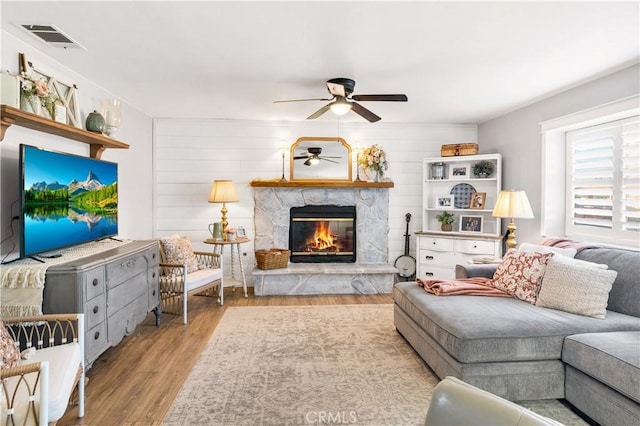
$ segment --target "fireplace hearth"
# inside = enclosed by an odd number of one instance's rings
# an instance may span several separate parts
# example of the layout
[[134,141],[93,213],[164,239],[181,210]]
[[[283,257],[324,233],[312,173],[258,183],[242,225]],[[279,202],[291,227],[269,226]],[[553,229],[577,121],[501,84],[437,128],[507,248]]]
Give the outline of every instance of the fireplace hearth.
[[314,205],[307,205],[302,207],[291,207],[290,212],[289,245],[292,263],[354,263],[356,259],[356,206]]

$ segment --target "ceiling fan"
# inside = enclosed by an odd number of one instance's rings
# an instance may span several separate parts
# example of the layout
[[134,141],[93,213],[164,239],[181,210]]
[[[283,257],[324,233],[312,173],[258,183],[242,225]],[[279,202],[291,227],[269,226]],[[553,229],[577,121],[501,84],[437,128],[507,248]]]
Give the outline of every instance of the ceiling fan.
[[355,85],[355,81],[347,78],[334,78],[326,82],[327,88],[332,97],[330,98],[304,99],[273,101],[277,103],[307,101],[330,101],[330,103],[324,106],[306,119],[315,119],[319,117],[329,110],[338,115],[344,115],[350,110],[361,116],[370,122],[378,122],[381,118],[355,101],[361,102],[368,101],[382,101],[407,102],[408,98],[403,94],[380,94],[358,95],[352,95]]
[[318,147],[307,147],[307,152],[301,155],[294,157],[294,160],[307,159],[303,164],[307,166],[318,164],[321,160],[328,161],[333,163],[340,164],[336,161],[330,159],[333,158],[342,158],[340,157],[335,157],[321,156],[322,148]]

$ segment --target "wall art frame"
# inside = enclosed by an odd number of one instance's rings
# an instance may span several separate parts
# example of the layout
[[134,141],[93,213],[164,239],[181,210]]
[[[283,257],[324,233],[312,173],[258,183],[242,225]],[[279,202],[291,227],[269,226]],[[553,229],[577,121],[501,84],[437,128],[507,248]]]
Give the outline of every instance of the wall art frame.
[[473,209],[480,210],[484,209],[486,200],[486,192],[476,192],[472,194],[470,201],[469,209]]
[[444,194],[440,195],[436,195],[435,198],[434,204],[436,209],[449,209],[454,208],[455,202],[455,195],[449,194]]
[[77,85],[64,77],[56,76],[54,71],[40,65],[36,66],[30,61],[28,61],[24,53],[19,53],[18,58],[20,75],[44,79],[49,89],[49,91],[56,94],[59,100],[57,101],[66,109],[66,116],[64,124],[79,128],[83,128],[77,94]]
[[466,179],[470,178],[470,171],[471,167],[470,163],[450,163],[449,166],[449,179],[456,180]]

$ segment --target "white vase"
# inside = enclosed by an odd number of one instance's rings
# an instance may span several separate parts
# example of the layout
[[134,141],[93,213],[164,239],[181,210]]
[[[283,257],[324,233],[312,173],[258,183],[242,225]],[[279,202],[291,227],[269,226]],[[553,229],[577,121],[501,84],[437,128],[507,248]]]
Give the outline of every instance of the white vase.
[[27,112],[38,115],[42,115],[42,107],[37,96],[28,96],[24,94],[20,94],[20,109]]

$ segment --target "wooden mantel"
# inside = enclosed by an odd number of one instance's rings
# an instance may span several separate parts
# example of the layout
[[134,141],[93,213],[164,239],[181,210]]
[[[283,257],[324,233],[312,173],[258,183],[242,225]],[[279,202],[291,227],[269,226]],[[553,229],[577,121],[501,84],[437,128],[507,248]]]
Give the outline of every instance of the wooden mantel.
[[271,180],[264,180],[256,179],[250,182],[250,187],[293,188],[394,188],[394,183],[390,181],[380,182],[354,181],[342,181],[320,180],[291,181]]
[[0,142],[4,139],[6,130],[12,125],[16,125],[54,135],[85,143],[90,145],[90,157],[100,159],[103,151],[108,148],[128,149],[129,145],[98,133],[91,132],[81,129],[43,117],[6,105],[0,105]]

